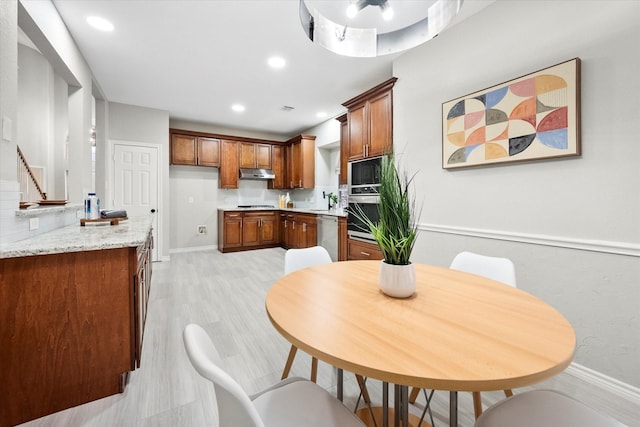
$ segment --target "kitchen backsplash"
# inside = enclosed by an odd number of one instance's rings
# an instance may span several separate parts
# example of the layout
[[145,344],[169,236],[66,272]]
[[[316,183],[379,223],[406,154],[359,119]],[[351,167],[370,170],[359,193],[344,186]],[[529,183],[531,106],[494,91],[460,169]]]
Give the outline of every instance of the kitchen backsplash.
[[311,190],[293,189],[295,190],[270,190],[265,188],[265,183],[261,181],[240,181],[238,190],[225,190],[221,191],[221,200],[223,206],[251,205],[269,205],[278,206],[278,200],[280,195],[284,195],[288,192],[291,199],[294,203],[294,207],[320,209],[327,207],[327,199],[323,199],[323,192],[327,193],[332,192],[337,195],[338,191],[337,187],[323,186],[318,186]]

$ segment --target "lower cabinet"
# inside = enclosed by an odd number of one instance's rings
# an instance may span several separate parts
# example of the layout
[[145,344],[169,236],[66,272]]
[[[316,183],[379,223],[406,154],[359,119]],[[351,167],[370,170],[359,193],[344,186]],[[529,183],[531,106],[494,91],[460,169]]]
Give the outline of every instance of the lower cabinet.
[[150,232],[145,242],[139,246],[0,259],[0,383],[2,387],[0,410],[0,426],[14,425],[124,391],[128,373],[140,365],[142,345],[151,277],[151,258],[152,238]]
[[295,248],[305,248],[317,245],[317,222],[316,215],[274,211],[218,211],[218,249],[222,252],[228,252],[252,249],[282,246],[286,249]]
[[376,243],[371,243],[359,240],[348,238],[347,241],[347,260],[381,260],[385,258],[382,252],[379,248]]
[[317,222],[316,215],[296,214],[293,224],[293,231],[294,233],[293,248],[305,248],[315,246],[317,245]]
[[281,239],[279,230],[281,221],[276,211],[253,211],[249,212],[231,211],[219,211],[218,218],[218,249],[222,252],[229,252],[250,249],[272,247],[280,245]]
[[278,240],[277,233],[276,212],[244,212],[242,220],[242,247],[246,247],[266,245],[276,245]]

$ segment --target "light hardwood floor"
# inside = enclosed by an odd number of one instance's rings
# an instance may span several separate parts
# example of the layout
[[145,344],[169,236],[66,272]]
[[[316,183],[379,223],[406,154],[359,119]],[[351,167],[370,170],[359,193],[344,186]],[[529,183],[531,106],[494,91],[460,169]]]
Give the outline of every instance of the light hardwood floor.
[[[207,251],[173,254],[170,262],[154,263],[148,315],[143,346],[141,368],[132,373],[124,393],[86,404],[26,423],[22,426],[105,426],[218,426],[212,385],[197,375],[188,360],[182,344],[182,330],[189,323],[197,323],[203,326],[213,339],[223,368],[229,372],[250,395],[279,380],[290,345],[272,326],[265,312],[264,303],[267,290],[282,275],[285,250],[277,248],[237,253],[223,254],[217,251]],[[539,386],[563,391],[596,408],[605,411],[632,427],[640,427],[640,405],[593,387],[567,374],[562,374]],[[448,426],[448,392],[435,392],[433,407],[436,426]],[[473,427],[473,407],[470,393],[459,393],[459,426]],[[335,393],[335,376],[332,367],[319,362],[318,383]],[[290,375],[308,377],[310,370],[310,357],[299,351]],[[353,375],[345,374],[345,404],[353,409],[358,393]],[[381,400],[381,388],[379,383],[372,381],[367,384],[375,404]],[[484,407],[503,398],[502,392],[483,393]],[[411,411],[419,415],[425,399],[421,396]]]

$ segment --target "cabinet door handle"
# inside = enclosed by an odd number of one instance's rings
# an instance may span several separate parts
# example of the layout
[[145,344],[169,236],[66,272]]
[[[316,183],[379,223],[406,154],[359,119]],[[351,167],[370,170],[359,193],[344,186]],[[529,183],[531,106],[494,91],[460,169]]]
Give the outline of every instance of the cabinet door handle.
[[240,215],[238,214],[229,214],[228,217],[237,217]]
[[361,251],[360,253],[361,255],[369,257],[370,255],[370,253],[365,252]]
[[284,227],[286,230],[287,226],[287,220],[285,220],[284,223]]
[[307,224],[305,223],[303,223],[303,232],[306,232],[306,228]]
[[295,230],[295,222],[292,222],[292,230]]
[[302,180],[299,180],[299,187],[302,188]]

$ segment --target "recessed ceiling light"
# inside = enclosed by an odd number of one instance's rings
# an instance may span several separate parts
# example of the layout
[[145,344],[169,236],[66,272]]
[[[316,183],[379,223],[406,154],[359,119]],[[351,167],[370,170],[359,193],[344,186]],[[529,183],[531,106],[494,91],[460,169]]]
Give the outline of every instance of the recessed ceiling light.
[[102,31],[109,32],[114,30],[114,25],[109,21],[103,18],[95,16],[90,16],[86,18],[87,23],[96,29]]
[[282,68],[286,65],[286,61],[283,58],[274,56],[268,59],[268,64],[273,68]]
[[325,112],[318,112],[316,115],[316,117],[321,118],[323,118],[327,116],[327,113]]
[[232,110],[237,112],[241,112],[245,111],[245,106],[240,104],[235,104],[231,106]]

